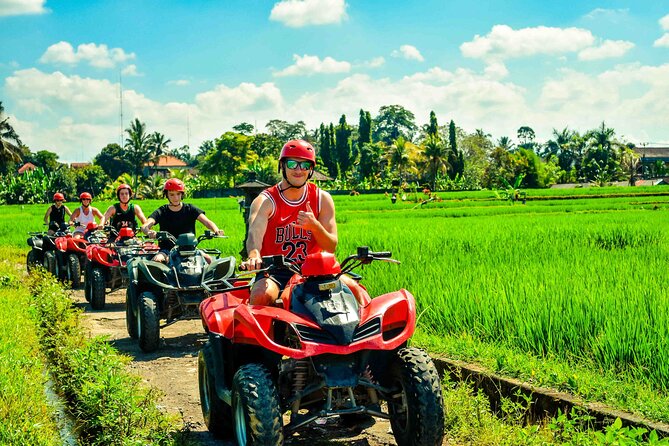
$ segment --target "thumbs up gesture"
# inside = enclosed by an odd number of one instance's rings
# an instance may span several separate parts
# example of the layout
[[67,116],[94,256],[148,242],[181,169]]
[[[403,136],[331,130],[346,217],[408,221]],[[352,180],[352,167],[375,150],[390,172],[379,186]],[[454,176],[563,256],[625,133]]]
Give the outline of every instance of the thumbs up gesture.
[[318,222],[308,201],[306,204],[306,210],[299,211],[295,225],[297,227],[309,230],[316,229]]

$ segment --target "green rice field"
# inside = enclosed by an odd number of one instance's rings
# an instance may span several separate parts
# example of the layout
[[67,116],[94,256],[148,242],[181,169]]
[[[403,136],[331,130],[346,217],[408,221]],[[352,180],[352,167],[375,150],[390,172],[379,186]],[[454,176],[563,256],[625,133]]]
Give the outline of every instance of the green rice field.
[[[375,250],[390,250],[401,265],[379,263],[360,271],[372,295],[403,288],[410,290],[418,302],[420,332],[436,337],[465,336],[487,343],[542,357],[587,364],[595,369],[630,374],[663,394],[669,387],[669,281],[666,274],[669,256],[669,189],[658,186],[647,188],[606,188],[529,191],[526,205],[497,199],[492,191],[439,193],[439,199],[420,205],[424,194],[406,193],[409,201],[393,203],[383,195],[335,196],[339,234],[338,258],[342,259],[363,244]],[[192,200],[231,237],[215,244],[227,255],[238,255],[245,234],[242,216],[235,198]],[[5,206],[0,217],[0,243],[27,249],[26,232],[40,229],[46,205],[38,206]],[[146,216],[163,201],[141,201]],[[94,203],[104,212],[108,203]]]

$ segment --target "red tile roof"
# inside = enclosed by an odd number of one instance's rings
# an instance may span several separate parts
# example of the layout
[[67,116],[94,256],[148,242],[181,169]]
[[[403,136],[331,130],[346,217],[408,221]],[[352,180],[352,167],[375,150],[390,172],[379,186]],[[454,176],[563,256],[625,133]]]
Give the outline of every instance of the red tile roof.
[[[159,157],[155,167],[187,167],[187,163],[173,156],[167,155],[163,155]],[[154,161],[149,161],[144,165],[150,167],[154,167]]]
[[35,170],[36,168],[37,167],[33,164],[29,162],[27,163],[26,163],[18,169],[18,173],[21,174],[28,170]]

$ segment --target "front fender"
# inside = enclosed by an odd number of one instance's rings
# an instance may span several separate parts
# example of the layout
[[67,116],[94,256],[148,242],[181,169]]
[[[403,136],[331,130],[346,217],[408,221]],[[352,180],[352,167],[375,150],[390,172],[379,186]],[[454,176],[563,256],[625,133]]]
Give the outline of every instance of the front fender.
[[136,275],[134,280],[138,282],[144,282],[165,289],[178,289],[167,282],[167,275],[170,271],[170,268],[163,263],[149,260],[142,259],[136,262],[129,262],[133,265],[131,267],[136,269]]

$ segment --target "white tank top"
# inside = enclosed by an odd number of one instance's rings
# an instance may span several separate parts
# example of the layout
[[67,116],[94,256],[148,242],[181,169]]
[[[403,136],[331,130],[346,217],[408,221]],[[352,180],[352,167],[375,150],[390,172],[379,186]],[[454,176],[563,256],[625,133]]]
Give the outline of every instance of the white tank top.
[[79,215],[76,220],[80,225],[75,228],[75,232],[79,232],[84,233],[86,230],[87,225],[91,222],[95,222],[95,218],[92,210],[89,205],[89,211],[88,216],[84,214],[83,206],[79,206]]

